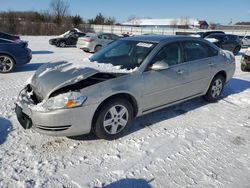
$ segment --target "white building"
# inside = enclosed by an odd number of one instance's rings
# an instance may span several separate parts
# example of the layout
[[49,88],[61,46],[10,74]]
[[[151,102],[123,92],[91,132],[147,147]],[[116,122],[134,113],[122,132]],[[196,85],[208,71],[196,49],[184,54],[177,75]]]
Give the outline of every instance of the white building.
[[171,28],[176,27],[174,28],[183,27],[187,27],[191,28],[193,27],[200,28],[202,23],[208,26],[208,25],[206,21],[199,21],[198,19],[190,18],[178,18],[174,19],[134,19],[127,22],[122,23],[122,25],[131,26],[150,27],[156,27],[154,28],[161,27],[169,27]]

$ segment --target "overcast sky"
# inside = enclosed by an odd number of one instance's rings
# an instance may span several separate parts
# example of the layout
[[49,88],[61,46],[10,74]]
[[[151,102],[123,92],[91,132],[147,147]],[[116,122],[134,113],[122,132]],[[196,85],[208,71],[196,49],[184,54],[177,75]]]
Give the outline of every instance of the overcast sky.
[[[126,21],[130,16],[142,18],[148,17],[153,18],[172,18],[187,17],[207,20],[209,22],[218,22],[224,24],[228,24],[232,20],[234,23],[240,21],[250,21],[250,0],[181,0],[88,0],[68,0],[70,7],[70,14],[80,14],[85,20],[93,17],[100,12],[107,16],[115,17],[120,22]],[[0,0],[0,11],[17,10],[17,11],[32,10],[36,10],[36,11],[49,9],[50,0]]]

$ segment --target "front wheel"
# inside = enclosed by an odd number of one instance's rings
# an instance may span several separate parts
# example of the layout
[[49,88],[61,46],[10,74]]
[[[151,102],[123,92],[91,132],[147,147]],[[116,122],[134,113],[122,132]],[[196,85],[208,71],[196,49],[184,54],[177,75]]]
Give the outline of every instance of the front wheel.
[[129,129],[132,125],[133,120],[134,118],[133,107],[129,101],[120,98],[116,98],[105,103],[96,114],[94,119],[96,119],[96,120],[93,125],[93,131],[94,133],[98,138],[110,140],[116,139],[124,135]]
[[14,68],[15,65],[14,60],[10,57],[6,55],[1,55],[0,53],[0,73],[6,73],[11,72]]
[[205,96],[204,95],[205,100],[210,101],[208,102],[213,102],[217,101],[220,97],[224,87],[225,81],[225,80],[224,76],[220,75],[218,75],[214,77]]
[[248,65],[242,64],[241,65],[241,70],[244,72],[248,71],[247,66]]
[[66,43],[63,41],[62,40],[59,44],[59,47],[63,48],[66,47]]

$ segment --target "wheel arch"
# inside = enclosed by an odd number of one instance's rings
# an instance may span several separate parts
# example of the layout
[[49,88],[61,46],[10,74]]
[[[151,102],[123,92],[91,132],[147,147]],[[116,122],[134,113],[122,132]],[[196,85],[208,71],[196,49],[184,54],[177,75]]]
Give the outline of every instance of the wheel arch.
[[218,75],[222,75],[225,79],[225,83],[227,80],[227,75],[226,71],[222,70],[218,72],[214,75],[213,79]]
[[101,102],[101,103],[97,108],[93,116],[91,125],[92,129],[95,123],[96,117],[99,113],[101,109],[108,101],[113,100],[117,98],[124,98],[128,100],[131,104],[133,106],[134,112],[134,117],[136,117],[138,113],[138,104],[136,98],[132,95],[128,93],[122,92],[124,93],[118,93],[110,96]]

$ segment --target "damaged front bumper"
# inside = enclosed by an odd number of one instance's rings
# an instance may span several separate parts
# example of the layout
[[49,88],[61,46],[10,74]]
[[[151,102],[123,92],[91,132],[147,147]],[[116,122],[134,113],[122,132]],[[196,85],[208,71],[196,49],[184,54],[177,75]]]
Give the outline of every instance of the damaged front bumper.
[[95,104],[68,109],[61,109],[49,111],[39,111],[34,108],[36,105],[28,93],[27,88],[26,88],[20,92],[16,106],[15,111],[19,122],[24,129],[29,129],[31,128],[40,133],[49,135],[54,136],[73,136],[85,134],[89,133],[91,130],[92,119],[95,112],[99,104]]

